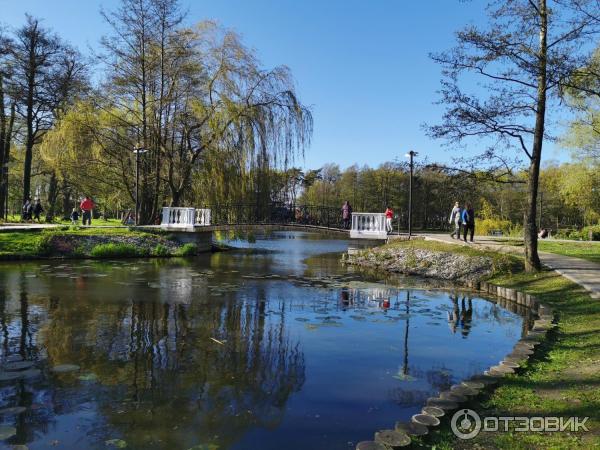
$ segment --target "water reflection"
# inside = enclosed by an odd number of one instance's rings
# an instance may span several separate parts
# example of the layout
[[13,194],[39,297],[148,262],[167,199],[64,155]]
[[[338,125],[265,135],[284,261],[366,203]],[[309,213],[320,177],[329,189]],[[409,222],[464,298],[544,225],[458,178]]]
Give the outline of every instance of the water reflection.
[[460,328],[461,335],[465,338],[468,336],[471,328],[472,316],[473,315],[472,298],[467,295],[467,306],[465,306],[465,295],[462,296],[461,305],[459,308],[458,295],[450,295],[449,297],[453,305],[452,311],[448,313],[448,323],[451,331],[454,335],[457,331],[457,327]]
[[[340,449],[415,413],[426,398],[503,357],[518,338],[527,321],[489,301],[455,292],[397,288],[367,281],[339,266],[336,257],[318,256],[298,238],[269,242],[270,254],[225,253],[188,260],[117,261],[3,265],[0,269],[0,381],[0,424],[16,428],[16,435],[3,442],[43,449],[58,443],[63,448],[96,448],[123,441],[133,449],[186,449],[201,445],[216,445],[218,449],[289,448]],[[21,372],[19,378],[11,379],[10,361],[34,361],[34,367]],[[289,253],[311,257],[304,261],[281,263],[286,245],[294,247]],[[315,241],[319,252],[344,245],[339,241]],[[74,363],[80,369],[67,371]]]

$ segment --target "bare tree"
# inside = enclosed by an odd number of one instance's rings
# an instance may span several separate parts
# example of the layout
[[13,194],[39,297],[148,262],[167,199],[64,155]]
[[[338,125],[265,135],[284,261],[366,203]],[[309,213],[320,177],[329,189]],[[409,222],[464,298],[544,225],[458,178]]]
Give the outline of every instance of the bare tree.
[[65,49],[64,45],[57,36],[47,29],[42,27],[38,19],[26,14],[26,23],[15,32],[14,44],[12,48],[10,65],[13,72],[12,80],[13,88],[19,100],[16,104],[17,113],[24,123],[25,132],[21,139],[24,144],[25,150],[23,182],[23,200],[31,195],[31,174],[34,146],[40,143],[43,135],[52,127],[55,119],[54,111],[57,106],[57,80],[63,76],[61,64]]
[[[457,33],[457,45],[449,51],[431,56],[444,68],[440,103],[447,105],[442,124],[428,127],[431,136],[445,139],[452,143],[460,143],[469,138],[478,138],[487,148],[477,160],[488,162],[502,160],[501,165],[514,162],[506,155],[515,150],[528,162],[527,201],[524,213],[524,229],[526,269],[532,271],[541,269],[537,248],[536,213],[539,175],[543,143],[552,138],[547,132],[548,113],[557,110],[564,87],[571,83],[572,75],[578,68],[585,66],[589,56],[586,44],[599,32],[599,0],[493,0],[488,5],[488,26],[484,29],[470,26]],[[470,95],[460,88],[466,78],[474,76],[484,81]]]
[[10,92],[7,92],[7,87],[12,74],[7,58],[11,53],[13,44],[11,40],[3,34],[0,34],[0,216],[3,217],[6,211],[6,199],[8,191],[8,166],[10,158],[10,153],[11,145],[14,133],[14,127],[16,111],[15,99],[11,97]]

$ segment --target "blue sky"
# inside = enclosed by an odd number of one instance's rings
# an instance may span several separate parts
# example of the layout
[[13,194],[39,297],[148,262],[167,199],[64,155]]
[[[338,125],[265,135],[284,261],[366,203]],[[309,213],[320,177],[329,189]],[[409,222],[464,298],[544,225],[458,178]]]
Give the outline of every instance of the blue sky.
[[[241,34],[246,45],[255,49],[265,67],[284,64],[291,68],[301,100],[312,108],[315,124],[312,144],[298,165],[309,168],[317,168],[328,162],[337,163],[343,168],[355,163],[376,166],[383,162],[401,158],[410,148],[426,156],[431,161],[449,162],[451,155],[441,144],[425,136],[420,124],[440,122],[442,108],[434,104],[439,87],[440,69],[428,59],[428,54],[453,46],[453,33],[468,23],[483,23],[483,1],[433,0],[420,2],[399,0],[182,0],[182,6],[189,9],[188,23],[211,18]],[[107,29],[98,12],[101,6],[112,10],[119,0],[0,0],[1,22],[14,28],[22,23],[26,12],[44,19],[44,23],[83,52],[97,44],[99,38]],[[557,158],[557,150],[551,143],[545,147],[545,159]]]

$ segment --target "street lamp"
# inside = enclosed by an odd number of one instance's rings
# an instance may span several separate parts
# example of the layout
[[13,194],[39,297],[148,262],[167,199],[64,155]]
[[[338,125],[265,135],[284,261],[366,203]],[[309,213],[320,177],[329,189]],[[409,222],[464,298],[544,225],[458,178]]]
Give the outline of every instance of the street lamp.
[[418,153],[412,150],[405,154],[405,157],[410,158],[410,162],[409,165],[410,169],[409,188],[409,203],[408,224],[408,236],[410,240],[412,232],[412,185],[413,179],[414,163],[413,159]]
[[136,174],[135,195],[135,226],[139,225],[139,157],[140,153],[146,153],[148,150],[141,147],[136,147],[133,151],[135,154],[135,170]]

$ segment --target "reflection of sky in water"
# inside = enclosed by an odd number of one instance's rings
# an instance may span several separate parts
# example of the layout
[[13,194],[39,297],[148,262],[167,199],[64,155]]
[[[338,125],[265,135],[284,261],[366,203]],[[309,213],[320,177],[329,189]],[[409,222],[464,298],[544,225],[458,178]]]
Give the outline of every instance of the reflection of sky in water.
[[349,246],[366,246],[370,243],[358,241],[350,242],[346,240],[342,240],[329,236],[325,237],[314,233],[276,231],[268,234],[252,234],[249,240],[247,235],[239,238],[225,236],[219,241],[234,247],[244,249],[259,249],[271,252],[270,259],[275,263],[273,266],[274,270],[299,271],[304,268],[303,260],[308,257],[320,254],[345,252]]
[[[370,438],[376,429],[387,428],[419,411],[428,396],[501,360],[520,336],[523,318],[483,299],[436,290],[396,288],[366,281],[338,266],[336,257],[304,259],[318,253],[344,250],[346,241],[306,239],[302,233],[281,233],[296,237],[258,242],[258,246],[278,252],[264,254],[220,253],[189,260],[128,260],[108,262],[30,263],[0,265],[0,355],[22,353],[42,370],[42,375],[25,381],[0,383],[0,408],[22,405],[28,410],[19,416],[0,416],[3,425],[17,426],[18,435],[4,444],[26,444],[32,449],[49,447],[55,439],[64,448],[105,447],[105,440],[122,439],[132,448],[187,449],[199,444],[217,443],[220,449],[346,449],[349,443]],[[82,371],[57,375],[48,369],[64,363],[78,364]]]

